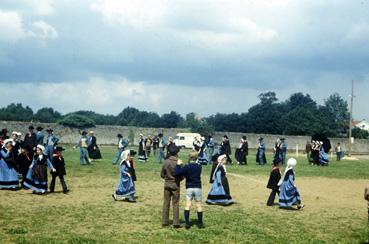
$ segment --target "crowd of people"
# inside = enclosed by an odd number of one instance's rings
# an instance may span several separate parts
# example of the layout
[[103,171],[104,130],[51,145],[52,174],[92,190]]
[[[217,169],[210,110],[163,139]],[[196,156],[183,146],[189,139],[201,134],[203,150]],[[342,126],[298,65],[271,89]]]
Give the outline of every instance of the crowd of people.
[[20,187],[24,189],[31,189],[34,194],[44,194],[48,192],[48,168],[52,176],[52,180],[49,188],[50,192],[54,192],[56,178],[59,177],[63,189],[63,193],[67,193],[68,189],[64,179],[66,173],[64,159],[62,154],[63,148],[57,145],[59,140],[51,128],[46,129],[47,135],[46,140],[43,132],[43,128],[39,126],[35,129],[31,124],[22,141],[22,132],[13,131],[10,136],[7,135],[8,131],[5,129],[2,130],[0,136],[0,189],[18,190]]
[[[140,134],[138,152],[128,149],[129,140],[121,134],[117,134],[117,152],[113,160],[114,165],[120,164],[120,178],[116,190],[111,196],[116,201],[136,202],[136,165],[135,158],[136,154],[139,161],[147,163],[151,153],[155,156],[157,163],[162,163],[160,176],[164,181],[164,197],[162,215],[162,226],[169,226],[170,203],[173,209],[173,228],[180,228],[179,214],[180,188],[181,181],[185,179],[186,197],[184,212],[185,228],[191,228],[190,213],[193,200],[195,202],[197,217],[197,224],[198,228],[204,228],[202,203],[203,199],[201,178],[203,165],[212,164],[209,183],[210,187],[205,203],[226,206],[234,204],[230,191],[230,185],[227,178],[227,165],[232,164],[230,140],[227,135],[223,136],[219,144],[212,136],[204,137],[195,137],[193,147],[188,156],[186,165],[179,158],[180,148],[175,145],[172,137],[165,139],[161,132],[156,136],[145,136]],[[63,194],[69,191],[64,178],[66,174],[65,163],[62,153],[64,149],[58,145],[59,139],[53,132],[51,128],[46,129],[47,134],[45,137],[42,126],[37,127],[35,132],[32,124],[22,139],[22,132],[13,131],[8,138],[6,128],[0,132],[0,189],[16,190],[20,188],[31,189],[34,194],[44,194],[55,190],[56,177],[60,179]],[[302,209],[301,198],[295,183],[295,175],[294,170],[297,163],[296,159],[291,158],[287,160],[287,144],[285,138],[278,138],[273,149],[273,164],[267,186],[271,191],[266,204],[273,207],[277,194],[279,207],[290,209],[294,206],[298,209]],[[88,132],[84,130],[80,132],[81,136],[75,147],[80,149],[80,165],[87,165],[102,157],[97,143],[97,139],[93,131]],[[307,143],[305,150],[309,161],[314,165],[328,165],[329,159],[323,141],[312,140]],[[248,165],[249,145],[246,136],[242,136],[234,154],[238,165]],[[260,165],[267,164],[265,153],[266,146],[263,138],[259,136],[256,157],[256,162]],[[338,162],[341,158],[342,149],[339,143],[335,149]],[[280,169],[283,164],[287,164],[282,176]],[[51,183],[48,187],[48,169],[51,175]]]

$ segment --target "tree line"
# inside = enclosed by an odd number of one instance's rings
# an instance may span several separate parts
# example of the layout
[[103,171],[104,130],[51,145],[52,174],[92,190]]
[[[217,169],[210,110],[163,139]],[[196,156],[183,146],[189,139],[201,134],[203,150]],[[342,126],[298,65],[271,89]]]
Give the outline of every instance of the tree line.
[[[112,125],[146,127],[163,128],[190,128],[194,132],[198,132],[204,134],[209,134],[215,131],[253,133],[277,134],[286,135],[311,135],[315,133],[324,133],[328,136],[333,137],[347,137],[349,117],[348,106],[347,102],[339,94],[334,93],[324,100],[324,104],[320,105],[311,98],[309,94],[297,93],[292,94],[286,101],[279,101],[274,91],[259,94],[259,103],[249,108],[247,112],[226,114],[220,113],[206,117],[200,118],[193,112],[188,114],[183,117],[178,113],[174,111],[160,115],[154,112],[141,111],[133,107],[126,107],[117,115],[107,115],[101,114],[91,111],[77,111],[63,115],[59,112],[49,107],[40,108],[35,114],[29,106],[24,107],[21,103],[15,104],[13,103],[0,109],[0,120],[17,121],[29,121],[49,123],[58,123],[66,126],[82,128],[87,127],[92,127],[96,125]],[[355,138],[368,138],[369,134],[365,131],[356,128],[352,131]]]

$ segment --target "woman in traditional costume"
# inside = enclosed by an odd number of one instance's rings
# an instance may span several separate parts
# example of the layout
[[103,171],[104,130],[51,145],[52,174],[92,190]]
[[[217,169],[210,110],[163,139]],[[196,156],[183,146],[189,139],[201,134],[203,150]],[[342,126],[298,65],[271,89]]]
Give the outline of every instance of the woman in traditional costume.
[[230,194],[229,184],[226,175],[226,168],[225,164],[227,163],[227,155],[222,155],[218,157],[215,155],[213,159],[213,165],[210,178],[211,188],[207,198],[206,203],[211,204],[215,204],[227,206],[233,204],[234,202]]
[[147,157],[146,146],[146,142],[144,138],[143,134],[140,134],[139,148],[138,153],[138,157],[139,161],[142,161],[147,162]]
[[256,162],[260,164],[258,165],[265,165],[267,163],[265,153],[266,147],[265,149],[265,144],[262,137],[259,137],[258,150],[257,148]]
[[238,147],[235,152],[235,156],[238,165],[247,165],[248,146],[248,144],[246,136],[242,136],[240,143]]
[[329,158],[328,154],[324,151],[323,142],[319,142],[320,144],[319,159],[319,164],[322,166],[328,166],[329,162]]
[[28,187],[28,188],[32,189],[34,194],[39,194],[41,195],[47,193],[48,183],[48,168],[53,172],[57,172],[48,158],[49,157],[45,155],[45,147],[41,145],[37,145],[36,149],[36,153],[34,157],[33,161],[28,171],[24,184],[24,186]]
[[100,150],[97,144],[97,140],[95,135],[94,132],[95,131],[90,131],[90,137],[88,139],[88,146],[87,148],[89,156],[92,160],[100,159],[102,158]]
[[112,196],[116,201],[120,200],[121,201],[136,202],[134,194],[135,194],[135,186],[134,181],[136,181],[136,175],[135,173],[133,157],[133,156],[137,153],[131,150],[125,150],[122,154],[120,181],[117,187],[116,191]]
[[18,174],[16,170],[17,165],[16,156],[17,152],[15,152],[14,147],[14,143],[13,139],[6,139],[3,144],[3,148],[0,149],[0,189],[17,190],[19,186]]
[[204,137],[201,137],[199,143],[199,150],[197,151],[198,153],[198,163],[205,165],[209,164],[208,163],[208,159],[205,151],[206,146],[205,139]]
[[284,174],[278,184],[280,186],[279,203],[279,207],[281,208],[285,208],[292,209],[292,206],[296,205],[297,209],[301,209],[305,206],[301,204],[301,200],[300,195],[297,188],[295,184],[295,178],[294,167],[295,167],[297,163],[296,159],[292,158],[290,158],[287,162],[287,167],[285,170]]

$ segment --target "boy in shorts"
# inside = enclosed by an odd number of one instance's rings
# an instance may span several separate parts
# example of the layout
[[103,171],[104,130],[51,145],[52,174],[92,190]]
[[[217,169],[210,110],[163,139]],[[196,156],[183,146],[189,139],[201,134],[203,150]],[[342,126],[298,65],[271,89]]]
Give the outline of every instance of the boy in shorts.
[[182,161],[178,160],[175,172],[176,177],[186,177],[186,204],[184,213],[185,221],[185,228],[188,229],[191,227],[190,222],[190,211],[193,198],[196,203],[198,220],[197,224],[198,228],[204,228],[203,221],[203,215],[201,203],[202,199],[201,180],[201,164],[197,162],[198,155],[197,151],[192,150],[189,155],[189,163],[182,167]]

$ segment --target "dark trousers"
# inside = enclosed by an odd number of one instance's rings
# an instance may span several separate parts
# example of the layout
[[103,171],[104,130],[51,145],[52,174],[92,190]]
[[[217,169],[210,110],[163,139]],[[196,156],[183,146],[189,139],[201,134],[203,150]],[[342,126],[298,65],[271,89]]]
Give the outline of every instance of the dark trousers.
[[169,223],[169,215],[170,203],[172,200],[173,210],[173,225],[178,225],[180,224],[179,219],[179,206],[180,192],[180,188],[178,187],[173,188],[169,187],[164,187],[164,199],[162,217],[162,224],[164,225],[168,225]]
[[272,190],[269,197],[267,201],[267,205],[270,206],[272,206],[274,203],[275,197],[278,192],[278,196],[279,194],[279,190],[276,190],[272,189]]
[[54,191],[55,187],[55,182],[57,177],[59,177],[62,187],[64,193],[65,192],[67,191],[67,186],[64,179],[63,175],[52,174],[52,178],[50,186],[50,191]]

